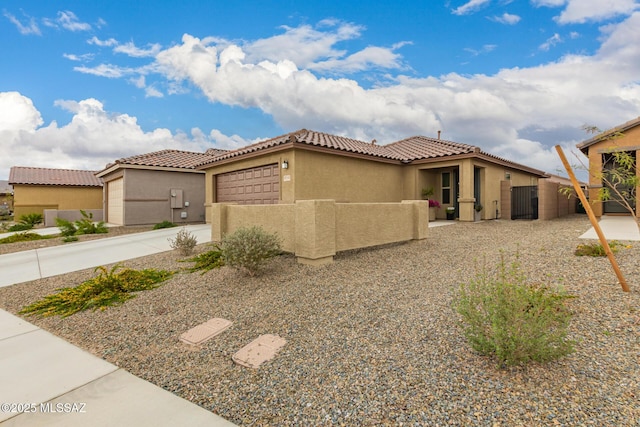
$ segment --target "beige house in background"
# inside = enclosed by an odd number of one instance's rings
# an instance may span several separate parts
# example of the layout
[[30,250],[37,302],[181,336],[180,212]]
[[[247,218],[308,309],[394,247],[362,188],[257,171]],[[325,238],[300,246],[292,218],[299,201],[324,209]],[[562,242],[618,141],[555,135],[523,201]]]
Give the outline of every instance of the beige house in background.
[[14,196],[14,217],[18,218],[25,214],[35,213],[44,214],[44,209],[69,210],[85,210],[102,209],[102,180],[95,176],[95,171],[60,169],[40,168],[15,166],[10,169],[9,184],[13,186]]
[[13,186],[9,185],[8,180],[0,180],[0,215],[4,214],[4,213],[13,211]]
[[146,225],[169,221],[179,224],[183,223],[204,222],[205,218],[204,202],[205,198],[204,171],[194,169],[196,165],[223,153],[224,150],[211,149],[204,153],[168,149],[119,159],[95,174],[98,178],[104,180],[104,217],[106,222],[116,225]]
[[[640,155],[640,117],[613,128],[582,142],[576,146],[589,158],[589,169],[595,173],[590,173],[589,192],[590,200],[595,201],[598,197],[598,192],[603,186],[602,178],[597,174],[601,171],[606,173],[607,169],[616,167],[614,158],[611,153],[623,151],[632,155],[636,160],[636,175],[640,176],[640,171],[637,165],[637,160]],[[628,210],[616,201],[596,202],[591,205],[595,215],[600,216],[607,214],[629,214]],[[630,199],[630,204],[634,207],[637,217],[639,214],[636,204],[636,200]],[[635,194],[637,195],[640,188],[635,188]]]
[[375,140],[369,143],[344,137],[304,129],[225,153],[200,163],[196,168],[205,172],[205,201],[207,222],[211,222],[211,208],[214,203],[263,204],[289,204],[304,200],[332,199],[339,203],[379,203],[421,199],[423,189],[433,188],[434,194],[430,198],[438,201],[442,206],[436,214],[439,219],[446,219],[445,207],[454,207],[456,217],[463,221],[475,221],[475,205],[481,204],[483,208],[480,214],[482,219],[500,218],[503,210],[511,211],[503,191],[513,186],[537,186],[539,179],[547,177],[544,172],[491,155],[474,146],[440,139],[417,136],[386,145],[377,145]]

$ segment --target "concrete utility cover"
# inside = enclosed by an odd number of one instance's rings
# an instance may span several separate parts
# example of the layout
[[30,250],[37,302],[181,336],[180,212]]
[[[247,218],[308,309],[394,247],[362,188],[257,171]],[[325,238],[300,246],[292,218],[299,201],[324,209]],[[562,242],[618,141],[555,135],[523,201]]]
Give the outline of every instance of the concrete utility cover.
[[232,322],[228,320],[220,318],[213,318],[206,322],[195,327],[180,335],[180,340],[188,344],[193,344],[191,345],[199,344],[208,340],[228,329],[232,324]]
[[280,348],[284,346],[286,342],[286,340],[275,335],[267,334],[266,335],[262,335],[238,351],[232,358],[234,362],[240,365],[251,368],[257,368],[263,363],[273,358]]

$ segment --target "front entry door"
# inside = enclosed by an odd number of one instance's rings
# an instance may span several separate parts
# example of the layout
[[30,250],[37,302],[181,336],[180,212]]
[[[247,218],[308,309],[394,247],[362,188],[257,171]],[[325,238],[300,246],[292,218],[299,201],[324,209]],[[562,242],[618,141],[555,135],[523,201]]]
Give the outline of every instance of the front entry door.
[[[603,184],[608,188],[612,199],[604,202],[604,214],[617,214],[624,213],[629,214],[629,212],[625,205],[621,203],[620,198],[607,183]],[[618,184],[617,188],[620,193],[627,195],[626,200],[633,209],[636,210],[635,195],[635,189],[630,186],[625,186]],[[615,157],[611,154],[605,154],[603,160],[603,167],[605,175],[610,173],[609,171],[619,168],[620,166],[616,161]]]

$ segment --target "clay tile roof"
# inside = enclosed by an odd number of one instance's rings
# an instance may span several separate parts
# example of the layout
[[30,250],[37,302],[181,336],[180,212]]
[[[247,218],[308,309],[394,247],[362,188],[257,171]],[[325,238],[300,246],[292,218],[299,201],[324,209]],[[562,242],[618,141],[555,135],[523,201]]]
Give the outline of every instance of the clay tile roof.
[[302,144],[333,149],[353,153],[355,153],[396,160],[402,160],[399,156],[394,153],[390,152],[383,146],[375,145],[375,141],[370,143],[349,138],[305,129],[300,130],[269,139],[244,147],[226,152],[212,160],[210,159],[202,162],[197,166],[203,166],[213,162],[232,158],[287,144]]
[[385,148],[392,152],[396,153],[404,159],[410,161],[424,159],[479,152],[479,148],[469,145],[450,141],[431,138],[420,136],[414,136],[386,145]]
[[224,152],[224,150],[216,150],[209,154],[209,150],[205,153],[192,152],[169,149],[142,154],[116,160],[114,164],[133,165],[160,167],[166,167],[190,169],[194,169],[196,165],[206,159],[216,157],[212,153],[220,152]]
[[58,169],[42,168],[14,166],[10,169],[9,184],[41,185],[75,186],[98,187],[102,187],[103,184],[101,179],[95,176],[95,171],[80,170]]

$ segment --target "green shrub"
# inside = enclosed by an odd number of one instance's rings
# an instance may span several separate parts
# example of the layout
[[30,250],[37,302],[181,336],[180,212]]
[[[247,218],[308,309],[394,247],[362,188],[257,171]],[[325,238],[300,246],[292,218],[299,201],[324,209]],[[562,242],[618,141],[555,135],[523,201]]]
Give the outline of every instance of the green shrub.
[[20,215],[19,222],[26,224],[30,224],[33,228],[33,226],[43,223],[43,215],[38,213],[32,213],[28,214]]
[[153,228],[154,230],[168,228],[176,227],[178,225],[170,221],[165,220],[160,223],[154,225]]
[[58,289],[57,293],[49,295],[34,303],[23,308],[19,313],[30,315],[39,315],[44,317],[58,315],[62,317],[67,317],[77,312],[89,309],[105,309],[109,306],[120,304],[136,296],[133,292],[152,289],[158,286],[162,282],[170,278],[173,272],[163,270],[147,269],[143,270],[121,269],[121,265],[116,265],[110,271],[102,266],[95,269],[101,274],[88,280],[77,286]]
[[33,225],[28,223],[19,222],[8,227],[8,231],[12,232],[19,231],[24,231],[28,230],[33,229]]
[[76,234],[101,234],[108,233],[108,229],[104,221],[94,222],[92,213],[87,214],[84,210],[80,210],[81,216],[82,214],[82,219],[75,221],[75,225],[77,228]]
[[197,244],[197,238],[192,234],[185,228],[179,231],[174,239],[169,238],[170,245],[172,249],[178,250],[180,254],[185,256],[190,255]]
[[77,231],[77,227],[71,222],[67,220],[60,218],[56,218],[55,221],[57,226],[60,230],[62,236],[66,236],[66,237],[75,235]]
[[473,348],[481,354],[494,356],[501,366],[524,364],[531,361],[544,362],[556,359],[572,352],[574,342],[566,339],[571,313],[566,304],[567,299],[574,298],[559,289],[552,289],[548,286],[528,285],[517,261],[507,268],[503,257],[494,274],[490,274],[484,267],[468,284],[462,284],[454,300],[456,311],[461,315],[465,336]]
[[[603,257],[607,256],[605,249],[601,243],[591,243],[587,244],[582,244],[578,245],[574,253],[577,256],[582,256]],[[609,242],[609,246],[612,252],[613,253],[617,253],[621,244],[616,240]]]
[[52,238],[57,236],[43,236],[36,233],[30,232],[19,232],[7,237],[0,239],[0,244],[9,243],[14,243],[19,242],[40,240]]
[[233,233],[225,236],[221,243],[222,257],[225,264],[237,269],[243,269],[251,276],[258,274],[268,259],[281,254],[280,239],[277,235],[268,233],[260,227],[255,226],[250,228],[243,227],[238,229]]
[[202,253],[191,258],[184,260],[184,262],[194,262],[195,264],[191,267],[186,270],[190,272],[202,271],[202,275],[203,274],[212,269],[221,267],[225,264],[222,258],[222,250],[217,246],[213,244],[213,249]]
[[62,241],[66,243],[74,242],[79,240],[77,236],[66,236],[62,238]]

